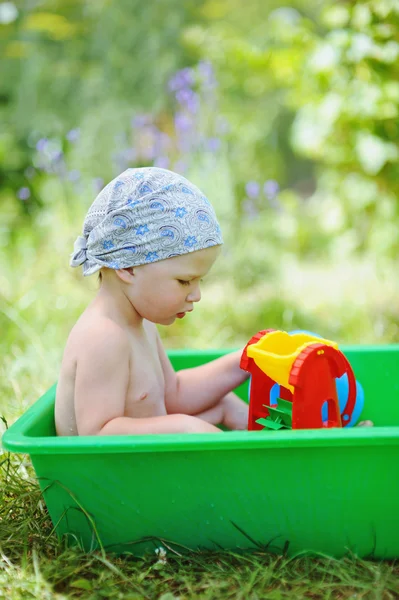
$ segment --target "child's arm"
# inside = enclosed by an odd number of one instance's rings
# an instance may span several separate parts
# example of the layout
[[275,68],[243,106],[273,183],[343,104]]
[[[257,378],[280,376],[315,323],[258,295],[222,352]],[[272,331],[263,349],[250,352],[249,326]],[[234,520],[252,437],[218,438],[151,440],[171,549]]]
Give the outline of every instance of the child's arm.
[[116,326],[107,322],[82,343],[83,348],[78,360],[75,385],[75,407],[78,435],[113,435],[128,434],[132,435],[149,434],[221,432],[218,428],[197,418],[188,415],[178,414],[136,419],[124,416],[126,398],[129,380],[129,363],[130,349],[128,337]]
[[167,412],[171,414],[180,413],[198,414],[212,407],[226,395],[245,381],[249,377],[248,373],[240,369],[242,350],[236,351],[200,366],[175,372],[166,354],[161,341],[158,336],[158,347],[165,378],[165,399]]

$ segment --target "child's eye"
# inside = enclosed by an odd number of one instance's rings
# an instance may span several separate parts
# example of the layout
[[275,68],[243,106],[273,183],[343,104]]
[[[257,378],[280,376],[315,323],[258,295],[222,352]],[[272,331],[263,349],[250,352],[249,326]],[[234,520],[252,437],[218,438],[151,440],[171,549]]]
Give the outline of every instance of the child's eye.
[[186,286],[190,284],[190,281],[182,280],[179,279],[178,281],[181,285],[185,285]]

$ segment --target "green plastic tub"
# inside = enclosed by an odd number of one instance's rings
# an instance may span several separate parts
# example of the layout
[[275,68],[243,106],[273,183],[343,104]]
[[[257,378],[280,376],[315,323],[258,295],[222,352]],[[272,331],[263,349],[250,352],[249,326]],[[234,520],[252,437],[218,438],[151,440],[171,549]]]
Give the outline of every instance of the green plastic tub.
[[[339,557],[350,551],[362,557],[399,558],[399,346],[343,348],[365,390],[365,407],[362,417],[375,421],[376,428],[289,431],[275,432],[228,432],[218,435],[210,434],[55,438],[53,417],[55,385],[41,398],[4,434],[2,442],[7,450],[30,454],[53,523],[59,535],[65,535],[88,550],[101,546],[116,552],[128,551],[138,554],[161,545],[162,540],[193,549],[244,549],[262,545],[275,552],[320,552]],[[225,352],[176,351],[169,354],[176,369],[192,367],[216,358]],[[247,395],[247,385],[238,390],[244,399]]]

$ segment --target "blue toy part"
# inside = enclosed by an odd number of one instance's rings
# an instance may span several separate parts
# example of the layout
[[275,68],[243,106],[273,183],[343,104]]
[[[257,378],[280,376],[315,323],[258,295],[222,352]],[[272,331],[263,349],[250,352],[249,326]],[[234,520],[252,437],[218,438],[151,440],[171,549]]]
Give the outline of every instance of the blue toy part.
[[[364,391],[360,383],[356,379],[356,397],[354,409],[350,421],[346,423],[342,423],[343,427],[351,427],[355,425],[359,418],[364,406]],[[341,415],[344,411],[348,400],[349,388],[348,376],[345,372],[340,378],[336,378],[336,388]],[[270,406],[276,406],[280,393],[280,387],[277,383],[271,388],[270,395]],[[326,401],[322,408],[322,417],[323,421],[328,421],[328,405]],[[302,330],[296,330],[288,333],[291,335],[298,333],[304,333],[316,337],[321,337],[321,335]],[[251,382],[251,377],[249,380],[249,387],[248,398],[250,398]]]
[[276,382],[272,388],[271,387],[270,394],[270,405],[273,406],[277,406],[278,402],[277,401],[280,395],[280,387]]
[[[350,427],[355,425],[359,418],[364,406],[364,391],[359,381],[356,380],[356,399],[354,408],[351,419],[348,423],[343,422],[343,427]],[[336,384],[337,394],[341,415],[344,411],[347,403],[349,392],[349,386],[348,377],[346,373],[339,378],[336,378]],[[327,403],[322,408],[322,416],[323,420],[327,420]]]

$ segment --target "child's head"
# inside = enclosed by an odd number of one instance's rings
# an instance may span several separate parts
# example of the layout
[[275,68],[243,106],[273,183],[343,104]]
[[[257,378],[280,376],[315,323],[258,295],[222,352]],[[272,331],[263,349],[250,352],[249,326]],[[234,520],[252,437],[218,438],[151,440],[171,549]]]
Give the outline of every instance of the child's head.
[[107,185],[96,198],[89,210],[84,223],[83,234],[76,241],[70,264],[75,267],[82,265],[84,275],[90,275],[102,269],[107,273],[110,268],[124,283],[136,283],[132,290],[141,290],[135,299],[142,308],[141,315],[155,322],[163,322],[171,310],[177,311],[169,316],[192,309],[192,303],[199,300],[199,278],[209,270],[219,253],[219,246],[223,243],[220,229],[214,210],[202,192],[185,178],[165,169],[151,167],[127,170]]
[[122,284],[124,293],[139,316],[155,323],[166,325],[172,324],[177,317],[182,317],[185,313],[193,310],[193,305],[201,299],[201,293],[200,288],[201,280],[209,271],[219,254],[221,246],[212,246],[204,249],[163,260],[135,267],[114,271],[108,269],[104,271],[105,284],[111,283],[111,289],[115,289],[115,282],[118,289]]

